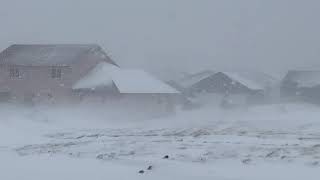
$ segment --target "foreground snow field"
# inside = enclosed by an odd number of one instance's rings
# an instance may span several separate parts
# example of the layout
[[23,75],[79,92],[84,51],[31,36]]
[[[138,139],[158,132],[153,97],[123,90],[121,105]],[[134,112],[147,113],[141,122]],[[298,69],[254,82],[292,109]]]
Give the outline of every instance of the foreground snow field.
[[[5,105],[1,106],[0,135],[0,179],[30,179],[34,180],[53,179],[98,179],[194,179],[198,178],[203,179],[233,180],[282,179],[299,180],[306,177],[319,180],[320,158],[320,107],[308,105],[280,104],[248,108],[248,109],[223,110],[213,107],[208,107],[198,110],[186,112],[178,112],[175,116],[161,119],[139,120],[129,118],[116,120],[108,118],[108,112],[102,107],[88,107],[82,106],[70,108],[62,107],[57,108],[39,107],[28,108]],[[143,175],[137,172],[144,170]],[[151,170],[147,170],[148,166],[152,166]]]

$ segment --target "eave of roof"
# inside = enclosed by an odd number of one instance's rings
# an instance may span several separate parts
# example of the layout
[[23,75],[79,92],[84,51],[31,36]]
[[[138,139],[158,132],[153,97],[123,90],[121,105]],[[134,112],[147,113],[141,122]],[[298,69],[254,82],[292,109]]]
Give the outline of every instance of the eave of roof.
[[16,44],[9,47],[0,53],[0,63],[3,64],[17,65],[28,66],[67,66],[74,63],[84,55],[91,53],[92,55],[99,56],[99,58],[104,59],[108,62],[117,66],[119,66],[115,62],[111,60],[99,45],[93,44],[29,44],[31,45],[23,44]]

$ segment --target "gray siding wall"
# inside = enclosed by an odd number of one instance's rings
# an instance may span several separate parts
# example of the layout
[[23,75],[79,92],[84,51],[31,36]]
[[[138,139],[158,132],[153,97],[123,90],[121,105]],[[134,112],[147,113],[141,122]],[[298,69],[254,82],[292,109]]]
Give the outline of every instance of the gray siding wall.
[[[100,58],[87,55],[80,59],[74,64],[70,66],[53,66],[61,68],[62,75],[61,79],[55,79],[51,77],[52,66],[28,66],[12,65],[4,64],[0,65],[0,91],[4,92],[6,91],[10,92],[11,98],[20,101],[26,101],[30,100],[35,97],[47,99],[51,96],[56,100],[66,100],[66,96],[72,98],[72,85],[78,80],[85,75],[100,62],[104,60]],[[10,77],[10,67],[14,67],[18,69],[22,77]]]
[[62,74],[61,79],[55,79],[51,77],[51,71],[52,67],[43,67],[21,66],[13,66],[18,69],[21,76],[19,77],[10,77],[10,71],[11,65],[2,65],[0,69],[1,73],[1,89],[7,90],[11,93],[12,97],[18,100],[22,100],[32,98],[32,96],[45,96],[49,97],[49,94],[57,97],[64,96],[68,93],[68,89],[69,89],[72,83],[72,67],[61,67],[61,72]]
[[135,117],[143,118],[144,116],[153,118],[160,117],[172,114],[175,112],[175,101],[174,99],[176,95],[172,94],[148,94],[141,93],[143,94],[124,94],[108,97],[106,93],[103,99],[103,94],[88,94],[82,99],[82,103],[87,104],[96,104],[103,103],[103,106],[107,108],[105,109],[110,111],[110,115],[112,118],[112,113],[116,117],[126,116],[129,114]]

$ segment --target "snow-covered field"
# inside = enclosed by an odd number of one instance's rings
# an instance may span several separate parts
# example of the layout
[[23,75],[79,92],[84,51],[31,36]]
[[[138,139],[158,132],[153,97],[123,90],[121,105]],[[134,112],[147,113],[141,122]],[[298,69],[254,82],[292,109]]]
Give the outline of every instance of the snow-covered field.
[[[177,179],[260,180],[282,179],[299,180],[305,178],[317,180],[320,178],[320,107],[303,104],[276,104],[243,109],[223,110],[213,107],[207,107],[192,111],[179,111],[175,116],[159,119],[140,120],[130,118],[133,114],[128,114],[126,119],[108,119],[108,112],[103,106],[51,107],[38,107],[28,108],[9,105],[1,105],[0,110],[1,117],[0,124],[0,179],[11,180],[31,179],[35,180],[88,179],[92,180],[109,179]],[[145,173],[138,173],[141,169]]]

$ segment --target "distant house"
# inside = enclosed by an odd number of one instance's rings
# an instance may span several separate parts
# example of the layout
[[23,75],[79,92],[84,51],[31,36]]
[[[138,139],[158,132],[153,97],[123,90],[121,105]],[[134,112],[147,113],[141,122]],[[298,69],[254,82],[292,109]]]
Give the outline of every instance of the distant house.
[[84,77],[75,83],[72,89],[82,99],[86,99],[86,100],[98,98],[102,101],[112,102],[110,103],[113,107],[117,106],[129,113],[134,109],[134,113],[139,112],[162,115],[160,114],[172,113],[174,110],[174,105],[179,92],[170,86],[155,78],[145,71],[134,69],[122,69],[104,62],[100,63]]
[[188,94],[192,94],[192,96],[196,96],[199,94],[218,94],[222,95],[226,97],[236,95],[244,95],[249,102],[260,101],[266,97],[276,80],[272,77],[263,73],[255,72],[223,72],[205,71],[191,76],[189,78],[185,78],[179,83],[185,90]]
[[96,45],[12,45],[0,53],[0,92],[4,95],[17,100],[30,101],[33,99],[41,99],[54,98],[57,100],[72,96],[72,88],[73,84],[85,75],[100,62],[105,62],[115,66],[118,65],[110,59],[100,46]]
[[290,70],[286,75],[282,81],[281,86],[281,96],[286,99],[289,100],[300,100],[319,104],[320,102],[320,71],[306,71]]
[[170,81],[169,84],[185,94],[187,96],[191,96],[197,91],[202,91],[199,86],[199,89],[197,89],[197,84],[203,80],[215,74],[216,72],[210,70],[206,70],[198,73],[185,75],[184,77],[175,81]]
[[70,102],[93,101],[103,101],[109,103],[119,104],[119,108],[126,104],[132,104],[131,108],[138,103],[145,103],[144,109],[153,108],[158,109],[162,108],[168,111],[172,110],[174,94],[178,94],[178,92],[166,84],[143,71],[139,70],[125,70],[120,68],[115,62],[110,59],[100,46],[96,45],[12,45],[0,53],[0,92],[1,99],[9,99],[14,101],[35,102]]

